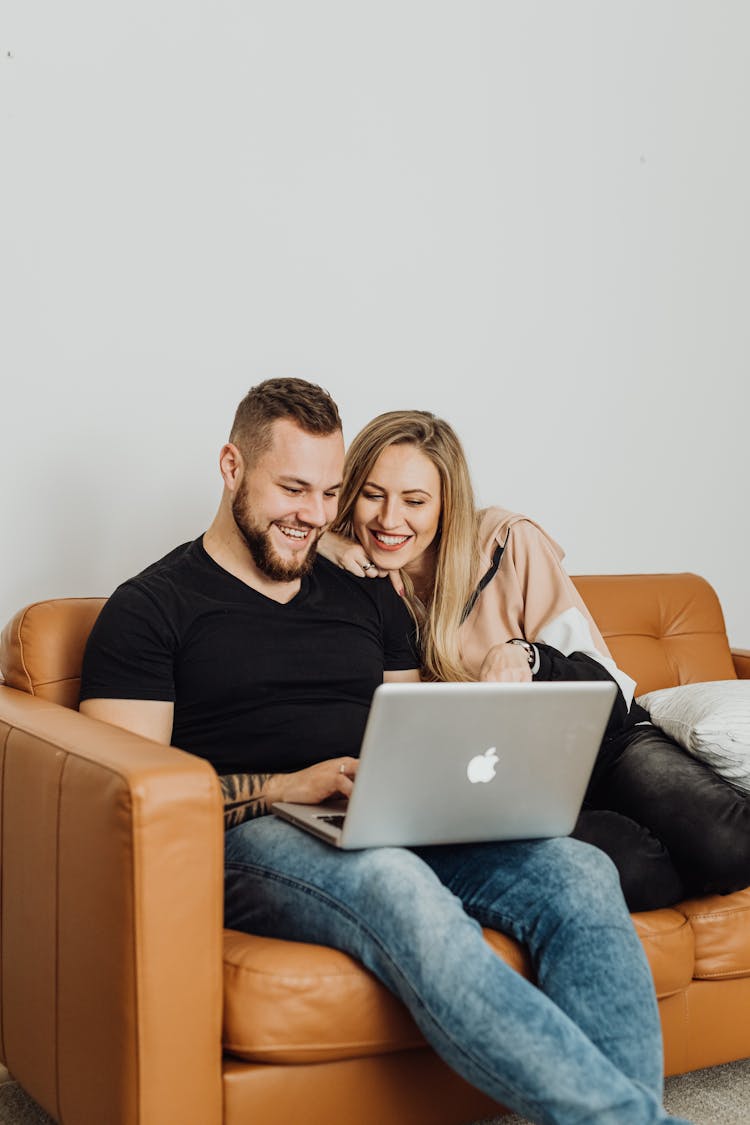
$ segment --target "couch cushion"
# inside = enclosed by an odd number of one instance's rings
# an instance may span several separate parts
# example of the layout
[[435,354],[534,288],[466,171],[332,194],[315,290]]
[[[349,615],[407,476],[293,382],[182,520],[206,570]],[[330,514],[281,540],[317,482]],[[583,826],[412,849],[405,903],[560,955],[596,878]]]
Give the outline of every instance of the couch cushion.
[[[251,1061],[286,1063],[315,1062],[388,1053],[426,1045],[405,1006],[354,959],[331,948],[248,935],[227,929],[224,935],[224,1013],[223,1044],[226,1051]],[[483,930],[486,939],[498,955],[524,976],[532,975],[527,953],[515,940],[492,930]],[[679,922],[685,927],[685,918],[679,915]]]
[[693,573],[669,574],[576,576],[573,580],[599,627],[617,664],[637,682],[639,693],[686,683],[734,678],[736,674],[726,633],[722,610],[716,594],[708,582]]
[[708,896],[683,902],[677,908],[690,923],[695,939],[695,962],[694,975],[696,979],[727,979],[750,975],[750,888],[725,896]]
[[327,947],[253,936],[227,929],[224,942],[224,1013],[223,1042],[225,1050],[246,1059],[261,1062],[306,1063],[365,1056],[425,1045],[406,1008],[352,957]]
[[669,908],[633,914],[633,921],[646,953],[654,980],[657,997],[663,999],[688,988],[694,974],[694,935],[688,919],[680,909]]
[[[404,1006],[351,957],[330,948],[248,935],[227,929],[224,936],[224,1010],[223,1045],[228,1052],[250,1061],[284,1063],[319,1062],[393,1052],[423,1046],[425,1042]],[[659,998],[670,996],[691,984],[693,964],[693,933],[686,915],[676,910],[660,910],[633,916],[635,924],[646,951]],[[533,976],[527,953],[516,941],[502,934],[485,929],[485,938],[500,957],[526,977]]]
[[32,695],[72,708],[78,708],[82,659],[88,635],[105,602],[105,598],[60,598],[33,604],[19,611],[4,628],[0,637],[0,671],[7,685]]

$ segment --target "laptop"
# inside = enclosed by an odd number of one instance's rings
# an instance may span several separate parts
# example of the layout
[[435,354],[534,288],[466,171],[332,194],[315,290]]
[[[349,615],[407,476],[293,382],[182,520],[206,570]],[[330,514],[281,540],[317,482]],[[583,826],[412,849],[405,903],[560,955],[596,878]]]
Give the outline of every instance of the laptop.
[[613,682],[383,684],[375,691],[362,743],[358,771],[351,799],[316,805],[274,803],[272,812],[335,846],[348,849],[530,839],[568,835],[574,827],[617,690]]

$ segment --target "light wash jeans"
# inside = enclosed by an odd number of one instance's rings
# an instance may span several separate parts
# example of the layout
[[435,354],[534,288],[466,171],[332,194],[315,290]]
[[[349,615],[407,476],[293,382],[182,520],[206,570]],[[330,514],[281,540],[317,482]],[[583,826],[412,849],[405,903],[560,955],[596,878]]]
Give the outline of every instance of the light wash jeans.
[[[246,932],[332,946],[357,958],[405,1003],[429,1044],[455,1071],[496,1100],[539,1123],[567,1125],[648,1125],[673,1119],[662,1109],[662,1053],[660,1027],[650,970],[624,903],[614,865],[600,850],[569,838],[528,842],[406,849],[386,848],[341,852],[270,815],[246,822],[226,834],[226,926]],[[529,948],[539,987],[535,987],[504,963],[483,940],[482,924],[512,935]]]

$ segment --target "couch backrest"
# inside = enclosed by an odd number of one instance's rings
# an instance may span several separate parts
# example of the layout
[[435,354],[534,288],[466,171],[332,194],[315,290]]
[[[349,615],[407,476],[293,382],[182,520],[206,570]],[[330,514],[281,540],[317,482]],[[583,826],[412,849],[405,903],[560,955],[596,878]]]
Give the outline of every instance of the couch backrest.
[[[638,682],[638,692],[704,680],[733,679],[736,675],[726,634],[722,611],[714,590],[704,579],[692,574],[620,575],[574,577],[574,582],[598,624],[619,666]],[[71,708],[77,708],[83,654],[87,637],[106,599],[102,598],[65,598],[36,603],[18,612],[0,635],[0,669],[7,685]]]
[[737,678],[722,612],[716,593],[708,582],[693,573],[670,574],[577,576],[573,580],[599,626],[617,664],[637,682],[637,693],[694,682]]
[[106,598],[61,598],[32,604],[19,611],[4,628],[0,637],[0,669],[7,685],[30,694],[75,709],[78,705],[82,661],[87,638]]

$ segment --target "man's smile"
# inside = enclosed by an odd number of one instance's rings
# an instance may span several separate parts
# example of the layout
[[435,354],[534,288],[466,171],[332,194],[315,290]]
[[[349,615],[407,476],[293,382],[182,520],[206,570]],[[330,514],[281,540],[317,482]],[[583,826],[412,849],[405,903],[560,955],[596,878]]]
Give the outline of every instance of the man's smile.
[[309,536],[312,529],[308,527],[306,528],[283,524],[278,522],[273,525],[288,539],[299,542],[304,542]]

